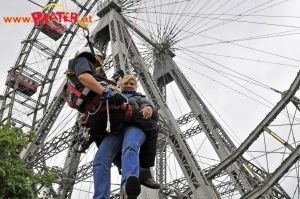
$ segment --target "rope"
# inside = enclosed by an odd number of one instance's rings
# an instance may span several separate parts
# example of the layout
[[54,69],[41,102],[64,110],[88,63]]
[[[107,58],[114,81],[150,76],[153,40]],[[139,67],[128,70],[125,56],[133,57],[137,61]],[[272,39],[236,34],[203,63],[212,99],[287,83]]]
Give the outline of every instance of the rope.
[[99,105],[95,111],[93,112],[88,111],[88,115],[93,115],[97,113],[100,109],[102,105],[102,100],[101,100]]
[[106,103],[107,117],[107,125],[106,130],[109,134],[111,131],[111,125],[110,120],[109,107],[109,103],[107,99],[106,98]]

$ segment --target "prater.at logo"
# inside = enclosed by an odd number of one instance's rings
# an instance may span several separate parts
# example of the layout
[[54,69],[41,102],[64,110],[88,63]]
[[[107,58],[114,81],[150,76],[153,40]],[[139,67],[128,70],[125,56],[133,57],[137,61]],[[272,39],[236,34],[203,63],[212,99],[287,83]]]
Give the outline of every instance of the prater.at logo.
[[63,11],[59,11],[47,13],[43,12],[49,7],[56,6],[62,8],[62,10],[67,10],[65,6],[61,4],[57,3],[52,3],[45,6],[42,11],[33,12],[32,11],[31,16],[35,25],[45,25],[46,28],[57,31],[65,29],[66,25],[61,24],[70,22],[72,23],[76,23],[79,21],[86,22],[92,22],[91,17],[93,16],[87,16],[83,17],[80,21],[79,18],[78,13],[74,12]]

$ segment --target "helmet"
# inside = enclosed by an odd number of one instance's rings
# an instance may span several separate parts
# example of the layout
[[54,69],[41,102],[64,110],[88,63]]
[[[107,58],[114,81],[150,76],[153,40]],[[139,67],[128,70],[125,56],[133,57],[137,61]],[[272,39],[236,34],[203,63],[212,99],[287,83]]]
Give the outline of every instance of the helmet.
[[[91,50],[92,49],[88,46],[89,47],[84,47],[81,49],[77,51],[76,50],[75,57],[76,57],[81,54],[84,53],[92,53]],[[98,49],[94,48],[93,48],[95,55],[102,57],[103,60],[105,58],[104,54],[99,51]]]

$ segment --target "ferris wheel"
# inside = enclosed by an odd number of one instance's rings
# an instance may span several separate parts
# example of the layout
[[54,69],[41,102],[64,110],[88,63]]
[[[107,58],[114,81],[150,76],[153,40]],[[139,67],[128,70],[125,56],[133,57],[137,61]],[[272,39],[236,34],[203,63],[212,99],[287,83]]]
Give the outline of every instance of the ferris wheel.
[[[161,128],[157,161],[154,171],[157,180],[163,185],[161,190],[143,189],[140,198],[205,198],[204,191],[216,198],[300,198],[299,165],[299,100],[297,96],[300,82],[299,69],[300,60],[295,49],[300,42],[300,18],[296,8],[300,8],[300,3],[295,0],[252,1],[242,0],[234,1],[162,0],[112,0],[94,1],[90,0],[54,1],[44,2],[43,13],[54,13],[61,10],[78,14],[79,18],[92,19],[88,24],[93,43],[108,55],[105,67],[109,77],[113,72],[115,67],[121,67],[135,74],[139,79],[139,90],[144,93],[160,108]],[[61,94],[68,60],[72,58],[76,50],[86,45],[86,32],[75,23],[54,21],[50,23],[36,24],[22,44],[21,51],[14,66],[8,72],[4,97],[0,111],[1,121],[13,121],[26,132],[32,130],[38,134],[33,143],[21,154],[30,166],[41,172],[46,168],[57,167],[62,168],[62,177],[60,187],[57,191],[62,193],[65,198],[91,198],[93,194],[93,182],[91,176],[91,164],[97,147],[91,147],[85,155],[76,152],[76,141],[78,134],[76,123],[77,112],[67,106]],[[113,166],[112,171],[113,176],[111,190],[112,197],[118,198],[120,177]],[[207,188],[202,188],[202,183],[207,183]]]

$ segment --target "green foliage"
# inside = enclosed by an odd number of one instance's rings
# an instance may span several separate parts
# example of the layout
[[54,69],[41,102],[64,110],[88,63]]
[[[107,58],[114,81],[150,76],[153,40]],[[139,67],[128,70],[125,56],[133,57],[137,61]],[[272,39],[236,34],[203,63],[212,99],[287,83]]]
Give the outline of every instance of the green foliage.
[[47,198],[60,198],[56,194],[52,189],[52,184],[58,180],[60,171],[57,167],[41,174],[37,174],[33,172],[33,170],[26,167],[23,161],[16,152],[25,147],[33,139],[34,135],[33,133],[24,133],[21,129],[16,127],[13,123],[6,123],[6,124],[0,123],[0,191],[0,199],[20,199]]

